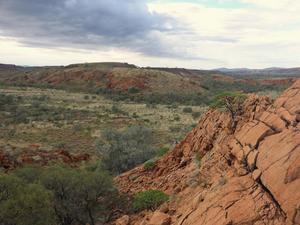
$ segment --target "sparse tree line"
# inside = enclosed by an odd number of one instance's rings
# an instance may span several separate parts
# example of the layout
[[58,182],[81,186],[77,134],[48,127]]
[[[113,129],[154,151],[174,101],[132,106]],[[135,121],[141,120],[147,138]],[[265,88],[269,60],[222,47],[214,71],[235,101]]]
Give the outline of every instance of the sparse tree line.
[[222,92],[235,92],[254,93],[262,91],[273,91],[280,92],[287,88],[287,85],[265,85],[258,82],[254,85],[239,80],[231,81],[216,80],[209,76],[205,76],[201,82],[201,87],[199,87],[199,92],[178,92],[170,90],[170,92],[163,93],[152,91],[154,92],[143,92],[143,90],[134,86],[130,87],[126,90],[121,90],[102,87],[97,87],[93,84],[83,88],[72,84],[61,84],[56,86],[48,84],[27,84],[17,83],[14,85],[24,87],[31,86],[39,88],[45,88],[60,89],[78,92],[86,92],[86,93],[102,95],[108,99],[115,101],[129,101],[150,104],[167,104],[171,105],[175,103],[187,105],[209,105],[213,100],[215,96]]
[[195,105],[209,105],[214,101],[215,97],[221,93],[226,92],[235,92],[252,93],[256,93],[262,91],[273,91],[280,92],[286,89],[286,85],[263,85],[258,83],[255,85],[250,85],[244,82],[236,81],[230,82],[214,80],[213,78],[207,76],[201,83],[203,91],[197,92],[186,93],[184,92],[180,93],[171,91],[166,93],[153,92],[149,93],[144,93],[138,88],[134,87],[130,87],[127,91],[121,90],[115,90],[107,88],[100,88],[92,89],[91,92],[101,95],[105,96],[105,97],[114,101],[128,101],[139,102],[149,104],[166,104],[170,105],[174,104]]

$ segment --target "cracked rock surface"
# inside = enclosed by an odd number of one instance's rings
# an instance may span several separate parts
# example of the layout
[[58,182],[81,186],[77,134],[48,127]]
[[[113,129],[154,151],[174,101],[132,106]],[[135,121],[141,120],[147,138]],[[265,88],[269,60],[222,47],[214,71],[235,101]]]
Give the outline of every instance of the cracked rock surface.
[[147,211],[130,215],[130,224],[142,225],[153,224],[154,219],[160,216],[166,218],[166,224],[183,225],[253,225],[293,225],[300,224],[300,79],[293,86],[288,89],[273,103],[267,97],[250,96],[244,103],[242,116],[239,117],[236,129],[232,130],[230,117],[226,113],[212,110],[203,115],[197,126],[187,135],[185,139],[166,155],[159,160],[153,170],[144,170],[142,165],[117,177],[115,181],[121,192],[130,194],[149,189],[159,189],[169,194],[172,198],[164,208],[164,214],[159,213],[160,209],[155,212]]

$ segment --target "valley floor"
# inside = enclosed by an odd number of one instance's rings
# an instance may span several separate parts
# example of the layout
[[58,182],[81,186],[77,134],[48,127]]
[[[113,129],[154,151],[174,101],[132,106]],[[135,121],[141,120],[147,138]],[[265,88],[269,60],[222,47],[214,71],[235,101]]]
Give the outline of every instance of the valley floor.
[[78,154],[88,154],[93,157],[97,157],[95,150],[97,141],[101,141],[102,137],[102,132],[109,129],[117,129],[121,130],[132,125],[139,125],[151,128],[155,136],[154,145],[157,149],[163,147],[171,147],[175,142],[180,140],[196,123],[199,117],[207,108],[201,106],[167,105],[151,105],[129,102],[114,102],[98,95],[71,92],[53,89],[7,87],[0,89],[0,93],[12,97],[17,100],[0,113],[1,120],[0,131],[0,150],[13,154],[16,158],[25,151],[36,151],[49,152],[59,150],[65,150],[71,153]]

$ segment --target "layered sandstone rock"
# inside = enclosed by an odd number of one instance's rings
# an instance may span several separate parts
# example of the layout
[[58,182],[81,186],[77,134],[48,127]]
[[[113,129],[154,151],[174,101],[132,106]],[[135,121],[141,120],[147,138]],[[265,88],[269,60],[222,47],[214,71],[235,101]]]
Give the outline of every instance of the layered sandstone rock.
[[[153,171],[147,171],[141,166],[120,176],[115,180],[121,191],[130,194],[147,189],[160,189],[173,196],[169,203],[166,218],[170,218],[169,224],[183,225],[256,224],[272,224],[285,225],[300,224],[300,102],[300,79],[272,104],[267,98],[251,96],[244,104],[242,117],[237,118],[238,122],[236,129],[232,130],[230,117],[226,114],[216,110],[207,112],[202,118],[196,128],[188,134],[186,138],[164,157],[158,161]],[[131,224],[151,224],[150,220],[145,218],[155,218],[161,211],[145,212],[131,216]]]

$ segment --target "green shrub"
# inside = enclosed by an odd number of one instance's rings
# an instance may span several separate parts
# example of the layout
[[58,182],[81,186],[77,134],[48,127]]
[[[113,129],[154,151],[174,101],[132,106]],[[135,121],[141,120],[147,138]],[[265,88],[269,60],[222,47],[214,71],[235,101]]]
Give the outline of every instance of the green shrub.
[[180,121],[180,119],[181,119],[179,115],[175,115],[174,117],[174,121]]
[[128,93],[133,94],[139,93],[140,91],[141,90],[137,87],[132,87],[128,88]]
[[161,157],[166,154],[169,150],[169,148],[167,147],[163,147],[159,149],[158,149],[156,153],[157,158],[158,157]]
[[138,118],[139,117],[135,111],[132,115],[133,118]]
[[148,119],[144,119],[145,124],[146,123],[150,123],[150,120]]
[[115,105],[114,104],[111,108],[111,112],[114,114],[118,114],[123,111],[120,109]]
[[192,113],[193,111],[191,107],[185,107],[184,109],[183,107],[183,112],[186,113]]
[[147,190],[147,191],[136,193],[133,199],[133,209],[137,211],[147,209],[155,210],[158,206],[165,202],[169,200],[169,196],[163,192],[158,190]]
[[151,159],[149,160],[144,163],[144,169],[149,170],[151,170],[155,167],[156,163],[156,159]]
[[113,105],[111,108],[110,112],[113,114],[117,114],[124,115],[128,116],[130,114],[128,112],[124,111],[117,106],[118,105]]
[[201,112],[193,112],[192,115],[193,119],[197,119],[201,116]]

